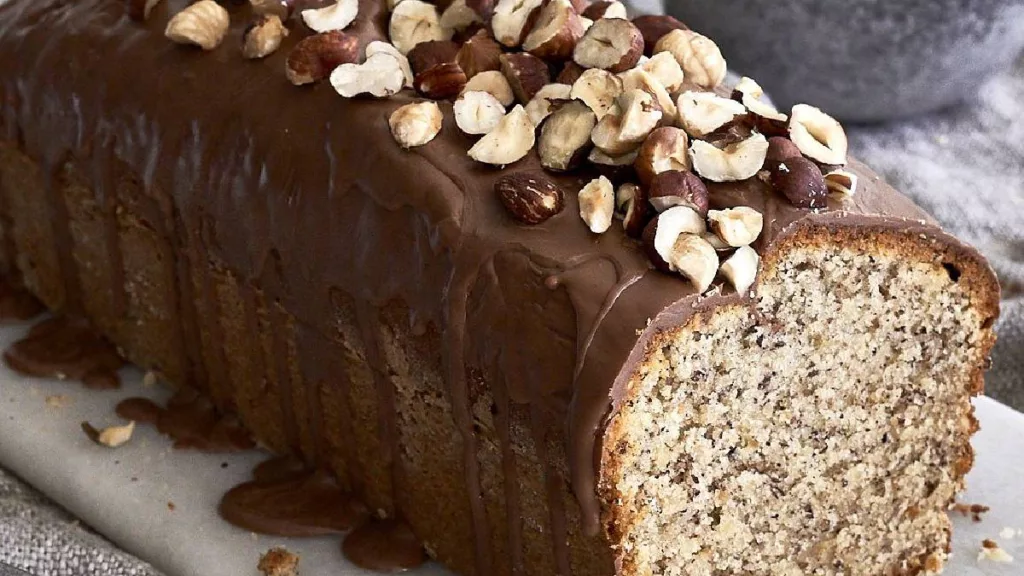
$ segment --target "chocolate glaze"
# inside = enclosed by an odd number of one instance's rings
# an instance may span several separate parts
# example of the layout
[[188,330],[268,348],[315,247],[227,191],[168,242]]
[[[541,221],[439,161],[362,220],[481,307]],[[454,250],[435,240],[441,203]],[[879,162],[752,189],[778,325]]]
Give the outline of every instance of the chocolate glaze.
[[19,285],[6,278],[0,277],[0,322],[13,321],[22,321],[30,319],[40,314],[45,310],[45,306],[30,292]]
[[342,550],[346,558],[356,565],[369,570],[388,573],[406,571],[421,565],[428,559],[420,542],[408,525],[401,521],[392,519],[368,521],[348,534],[342,544]]
[[131,398],[121,401],[116,408],[116,413],[123,418],[143,423],[154,424],[160,432],[172,438],[176,449],[192,449],[208,452],[224,453],[251,449],[256,446],[251,437],[234,416],[220,415],[209,399],[202,396],[190,388],[182,388],[169,400],[166,409],[145,398]]
[[[574,489],[588,533],[598,534],[599,505],[595,490],[602,430],[618,391],[656,331],[679,323],[700,309],[738,298],[727,293],[701,297],[683,280],[653,271],[639,248],[617,228],[595,237],[579,222],[576,195],[583,175],[557,178],[568,193],[564,212],[540,225],[525,228],[508,217],[491,192],[495,179],[509,170],[538,170],[539,162],[533,154],[502,172],[473,162],[465,154],[473,140],[456,130],[449,103],[441,103],[446,122],[440,136],[426,146],[406,152],[393,142],[386,126],[390,111],[416,98],[406,92],[389,100],[341,100],[326,83],[299,89],[287,83],[282,71],[289,49],[308,32],[296,25],[281,51],[263,61],[243,61],[237,46],[249,13],[233,7],[232,29],[225,42],[211,53],[174,45],[161,36],[169,14],[182,8],[188,0],[162,1],[146,26],[127,19],[121,1],[11,0],[0,9],[0,118],[5,134],[51,174],[68,155],[96,164],[100,174],[112,155],[141,176],[147,192],[172,208],[174,225],[161,227],[173,247],[184,342],[197,341],[197,301],[216,309],[206,262],[215,260],[283,306],[305,330],[330,335],[331,291],[343,291],[357,303],[370,357],[376,345],[372,332],[380,305],[396,301],[409,309],[411,327],[431,325],[444,337],[444,363],[454,419],[463,439],[469,506],[475,531],[477,573],[486,574],[490,562],[503,561],[522,574],[518,527],[510,530],[511,559],[490,559],[466,375],[470,367],[482,369],[503,406],[528,404],[535,438],[564,432]],[[919,209],[855,162],[862,189],[854,199],[831,200],[825,216],[794,208],[756,180],[710,187],[714,207],[749,205],[765,214],[765,230],[755,247],[762,253],[776,248],[789,232],[807,226],[914,226],[945,244],[959,246]],[[390,383],[379,382],[381,443],[392,466],[392,490],[399,490],[402,474]],[[559,496],[561,479],[545,461],[553,548],[563,573],[567,564],[565,511]],[[384,37],[386,13],[378,1],[360,0],[360,15],[348,30],[364,43]],[[61,255],[69,254],[66,215],[56,208],[52,219]],[[192,376],[216,382],[218,374],[206,374],[194,350],[183,358]],[[193,295],[182,273],[189,262],[200,272],[201,293]],[[507,495],[518,491],[510,471],[507,432],[502,435]],[[65,283],[72,288],[77,277],[73,258],[61,257]],[[310,352],[298,359],[304,375],[315,374],[317,360]],[[297,427],[289,407],[286,426],[295,449]],[[519,517],[518,498],[508,497],[509,517]]]
[[24,375],[79,380],[89,388],[100,389],[119,388],[120,381],[117,371],[125,363],[114,346],[89,326],[86,321],[59,315],[36,324],[25,337],[11,345],[5,352],[3,358],[8,367]]

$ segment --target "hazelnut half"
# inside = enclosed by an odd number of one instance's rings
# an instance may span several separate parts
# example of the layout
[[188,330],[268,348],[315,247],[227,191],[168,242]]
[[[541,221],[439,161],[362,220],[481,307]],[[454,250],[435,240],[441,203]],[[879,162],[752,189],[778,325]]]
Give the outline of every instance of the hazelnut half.
[[[480,91],[489,93],[493,96],[505,107],[509,106],[514,103],[515,97],[511,86],[506,78],[500,71],[494,70],[490,70],[476,75],[467,82],[463,89],[463,93],[474,91]],[[529,105],[526,110],[529,112]]]
[[534,25],[525,38],[522,45],[524,50],[541,58],[555,60],[565,60],[571,58],[577,42],[583,34],[583,25],[578,15],[569,0],[548,0],[542,7]]
[[587,31],[576,45],[572,59],[583,68],[598,68],[617,73],[633,68],[643,54],[643,39],[641,33],[632,23],[622,18],[599,19]]
[[171,18],[165,30],[165,36],[175,43],[198,46],[204,50],[213,50],[222,42],[228,31],[230,23],[230,16],[226,9],[213,0],[202,0],[186,7]]
[[560,213],[564,207],[564,196],[561,188],[544,175],[537,173],[518,172],[504,175],[497,180],[494,187],[496,194],[511,216],[521,223],[532,225],[539,224]]
[[793,107],[789,127],[789,134],[792,141],[803,154],[809,158],[825,164],[834,165],[844,165],[847,160],[848,141],[844,130],[839,122],[816,107],[800,104]]
[[734,98],[746,107],[750,114],[753,126],[767,136],[783,136],[788,134],[788,116],[778,111],[770,104],[762,99],[764,91],[756,82],[749,78],[743,77],[734,89]]
[[242,37],[242,55],[248,59],[256,59],[263,58],[275,52],[280,46],[283,40],[289,33],[279,17],[275,15],[260,15],[245,30]]
[[457,95],[462,91],[467,82],[465,74],[455,62],[446,62],[432,67],[415,75],[414,80],[414,86],[418,92],[432,99],[446,99]]
[[405,149],[424,145],[434,139],[442,127],[443,117],[441,110],[435,102],[428,101],[406,104],[397,109],[389,116],[389,124],[393,137]]
[[538,91],[528,103],[525,108],[531,120],[535,126],[540,126],[543,121],[560,105],[566,101],[570,100],[571,86],[566,84],[552,83],[545,86]]
[[505,107],[491,93],[480,91],[466,91],[456,101],[454,105],[454,114],[457,126],[466,134],[475,135],[487,134],[494,129],[505,115]]
[[372,41],[366,46],[365,53],[366,59],[376,54],[386,54],[396,59],[405,77],[405,87],[410,88],[414,88],[414,77],[410,63],[407,57],[391,44],[383,41]]
[[701,237],[705,230],[704,220],[693,210],[684,206],[676,206],[660,214],[648,224],[643,233],[643,245],[652,263],[660,270],[667,272],[678,272],[689,279],[701,294],[706,291],[717,273],[719,261],[717,253],[712,245]]
[[527,104],[539,90],[550,82],[550,72],[547,65],[544,61],[529,53],[509,53],[501,55],[499,59],[502,72],[508,81],[518,101],[522,104]]
[[763,135],[756,133],[745,140],[732,144],[720,149],[709,143],[698,140],[693,142],[690,151],[691,160],[695,171],[705,179],[715,182],[724,182],[745,180],[756,175],[764,164],[768,146],[767,141]]
[[522,43],[531,24],[531,20],[537,17],[535,11],[539,11],[543,0],[499,0],[495,6],[490,23],[495,39],[502,44],[510,48],[517,47]]
[[852,196],[857,193],[858,185],[858,176],[851,172],[843,170],[835,170],[824,175],[824,179],[827,187],[830,192],[845,196]]
[[755,250],[749,246],[742,246],[722,264],[720,270],[722,274],[735,288],[737,292],[742,295],[746,294],[755,281],[759,262],[759,257]]
[[657,41],[654,52],[670,52],[684,71],[687,81],[707,89],[713,89],[719,86],[725,79],[727,68],[727,64],[717,45],[710,39],[690,30],[677,29],[670,32]]
[[442,27],[437,9],[434,5],[418,0],[403,0],[392,12],[389,24],[389,33],[392,44],[403,54],[407,54],[419,43],[434,40],[449,40],[453,32]]
[[607,71],[599,69],[587,69],[572,86],[570,97],[582,101],[593,110],[599,120],[613,111],[616,105],[616,100],[623,90],[623,82],[619,77]]
[[131,438],[133,434],[135,426],[135,421],[129,421],[127,425],[106,427],[98,431],[95,440],[97,443],[110,448],[117,448],[127,443]]
[[611,226],[615,210],[615,195],[613,185],[605,176],[600,176],[585,185],[579,192],[578,197],[580,216],[587,225],[591,232],[598,234],[606,232]]
[[759,236],[763,227],[763,218],[761,214],[752,208],[743,206],[720,210],[711,210],[707,214],[711,229],[725,242],[730,246],[735,247],[746,246],[754,242]]
[[287,59],[286,66],[286,75],[291,84],[302,85],[316,82],[328,77],[339,65],[358,62],[358,39],[339,31],[307,36],[294,46]]
[[594,21],[602,19],[624,19],[628,18],[626,7],[622,2],[617,1],[601,0],[591,4],[583,11],[582,15]]
[[662,125],[672,125],[676,120],[678,113],[676,104],[667,90],[655,76],[640,66],[619,74],[619,77],[622,81],[624,91],[636,89],[643,90],[652,96],[663,111]]
[[500,57],[502,53],[500,45],[485,31],[480,31],[462,44],[456,56],[456,61],[470,79],[483,72],[500,70],[501,66]]
[[[622,155],[614,156],[609,155],[597,148],[592,148],[587,156],[587,160],[592,163],[600,166],[609,167],[621,167],[630,166],[636,161],[637,155],[636,151],[630,152]],[[610,179],[615,180],[609,176]]]
[[[378,97],[386,97],[395,94],[401,90],[404,85],[405,77],[397,59],[385,53],[378,53],[369,57],[361,64],[355,64],[347,63],[337,67],[330,75],[330,81],[335,90],[343,97],[350,98],[362,94],[368,94]],[[341,32],[332,32],[326,34],[337,34]]]
[[649,186],[649,200],[652,207],[658,212],[664,212],[676,206],[684,206],[690,208],[703,218],[707,216],[709,209],[709,193],[707,188],[700,178],[688,171],[668,170],[655,175]]
[[682,22],[671,16],[665,15],[655,15],[642,15],[637,17],[632,20],[633,24],[640,30],[643,36],[645,44],[645,54],[651,56],[655,51],[656,43],[665,35],[674,30],[681,29],[685,30],[688,29]]
[[677,104],[678,123],[691,137],[702,138],[730,123],[738,116],[744,115],[747,111],[743,104],[717,95],[710,92],[687,91],[680,95]]
[[650,185],[655,175],[669,170],[682,171],[690,171],[691,164],[689,156],[689,140],[687,135],[683,130],[673,127],[659,127],[652,131],[644,141],[639,150],[634,166],[640,182],[646,185]]
[[670,52],[661,52],[652,56],[638,66],[643,70],[648,73],[670,93],[676,92],[682,86],[685,77],[682,69]]
[[827,205],[828,190],[820,169],[812,161],[800,156],[787,159],[779,164],[777,168],[771,172],[771,183],[773,188],[785,195],[790,202],[796,206],[804,208],[821,208]]
[[550,170],[563,171],[570,169],[579,162],[589,149],[591,133],[597,121],[594,112],[580,101],[570,101],[561,106],[547,118],[541,126],[538,150],[542,166]]
[[338,0],[333,4],[320,8],[302,10],[301,16],[306,25],[313,30],[320,33],[336,30],[341,30],[349,26],[358,15],[359,0]]
[[535,129],[528,117],[522,105],[517,105],[500,120],[495,128],[477,142],[468,152],[470,157],[479,162],[500,166],[511,164],[525,157],[534,146],[535,142]]
[[623,183],[616,191],[615,198],[616,217],[622,220],[624,230],[630,237],[640,237],[647,223],[649,207],[643,189],[635,183]]

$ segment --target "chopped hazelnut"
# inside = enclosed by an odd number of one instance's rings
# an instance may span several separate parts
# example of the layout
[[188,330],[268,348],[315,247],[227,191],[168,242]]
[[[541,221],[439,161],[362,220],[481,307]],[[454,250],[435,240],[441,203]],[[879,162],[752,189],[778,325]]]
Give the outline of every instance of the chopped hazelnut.
[[727,69],[727,64],[718,47],[713,41],[691,30],[678,29],[670,32],[657,41],[654,52],[670,52],[684,71],[687,81],[707,89],[713,89],[719,86],[725,78]]
[[288,30],[277,15],[264,15],[259,17],[244,31],[242,39],[242,53],[245,58],[252,59],[263,58],[275,52],[280,46],[284,38],[288,35]]
[[748,138],[720,149],[709,143],[698,140],[692,143],[690,153],[693,168],[701,177],[714,182],[724,182],[744,180],[755,176],[764,164],[768,146],[767,140],[760,134],[754,134]]
[[480,91],[469,91],[463,93],[454,104],[454,114],[457,126],[466,134],[475,135],[487,134],[497,126],[505,114],[505,107],[491,93]]
[[598,234],[606,232],[611,226],[615,210],[615,197],[613,185],[607,178],[601,176],[587,183],[579,193],[579,202],[580,216],[587,225],[591,232]]
[[389,25],[390,41],[403,54],[407,54],[419,43],[434,40],[447,40],[451,38],[453,32],[441,26],[438,12],[436,7],[421,0],[404,0],[393,9]]
[[286,65],[286,75],[290,82],[296,85],[303,85],[319,81],[327,77],[341,64],[352,64],[358,60],[358,39],[354,36],[348,35],[340,31],[334,31],[305,37],[295,45],[288,57]]
[[755,281],[759,262],[759,257],[755,250],[748,246],[741,246],[736,252],[722,263],[720,270],[722,274],[735,288],[737,292],[742,295],[747,293]]
[[763,227],[763,216],[753,208],[743,206],[720,210],[710,210],[707,215],[712,230],[724,241],[731,246],[735,247],[746,246],[754,242],[759,236]]
[[165,30],[165,36],[174,42],[181,44],[195,45],[205,50],[212,50],[218,46],[227,34],[230,22],[230,16],[226,9],[213,0],[201,0],[186,7],[171,18]]
[[570,169],[579,162],[589,149],[591,133],[597,121],[594,112],[580,101],[570,101],[560,107],[545,120],[541,126],[538,150],[542,166],[550,170],[563,171]]
[[678,99],[677,106],[679,124],[689,135],[698,138],[703,138],[731,122],[737,117],[746,114],[746,109],[742,104],[733,100],[722,97],[710,92],[687,91],[681,94]]
[[532,24],[531,20],[536,18],[543,0],[499,0],[495,6],[491,22],[491,28],[497,41],[510,48],[518,47],[523,41]]
[[557,60],[565,60],[571,58],[577,42],[583,34],[583,26],[579,16],[576,12],[569,0],[548,0],[542,7],[538,15],[536,22],[525,38],[522,45],[524,50],[541,58]]
[[562,103],[570,100],[571,85],[554,83],[546,85],[537,92],[525,107],[526,111],[534,125],[538,126]]
[[573,61],[585,68],[598,68],[617,73],[633,68],[643,54],[643,39],[639,30],[627,20],[622,18],[599,19],[583,36],[577,44],[573,53]]
[[535,146],[535,127],[530,121],[522,105],[517,105],[504,116],[495,128],[477,142],[468,152],[469,156],[479,162],[500,166],[507,165],[522,159]]
[[418,102],[404,105],[395,110],[389,118],[389,124],[393,137],[404,149],[421,146],[431,141],[439,132],[442,126],[443,116],[437,104],[433,102]]
[[677,206],[684,206],[692,209],[703,218],[708,215],[709,205],[709,193],[707,188],[698,176],[688,171],[667,170],[661,172],[654,176],[649,185],[649,200],[653,208],[660,213]]
[[789,127],[790,139],[804,155],[811,159],[825,164],[836,165],[844,165],[847,160],[848,141],[845,132],[840,123],[816,107],[801,104],[793,107]]
[[683,130],[673,127],[660,127],[652,131],[646,138],[641,146],[634,166],[641,183],[649,186],[655,175],[668,170],[683,171],[689,171],[691,166],[689,155],[689,140],[687,135]]
[[571,98],[582,101],[593,110],[599,120],[613,111],[616,105],[616,100],[623,90],[623,82],[619,77],[607,71],[599,69],[587,69],[573,85],[570,94]]
[[354,20],[358,14],[359,0],[338,0],[334,3],[321,8],[302,10],[301,16],[306,25],[313,30],[320,33],[336,30],[341,30],[349,26]]
[[550,72],[546,63],[532,54],[524,53],[509,53],[501,55],[499,59],[502,71],[512,88],[517,100],[522,104],[527,104],[539,90],[550,82]]
[[[463,93],[474,91],[480,91],[489,93],[497,99],[503,107],[511,106],[515,101],[515,96],[511,86],[503,74],[499,71],[495,70],[491,70],[476,75],[468,81],[463,89]],[[526,110],[529,112],[529,105]]]

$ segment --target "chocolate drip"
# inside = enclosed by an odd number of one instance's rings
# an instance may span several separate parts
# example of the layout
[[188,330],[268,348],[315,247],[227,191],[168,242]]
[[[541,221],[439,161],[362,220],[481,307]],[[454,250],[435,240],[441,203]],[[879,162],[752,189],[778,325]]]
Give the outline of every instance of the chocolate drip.
[[250,435],[233,416],[221,416],[210,401],[191,389],[182,388],[169,400],[166,409],[145,398],[130,398],[118,403],[116,413],[124,419],[155,425],[159,431],[173,439],[175,449],[193,449],[205,452],[224,453],[247,450],[256,447]]
[[0,277],[0,322],[13,321],[22,321],[30,319],[42,313],[46,308],[35,296],[25,289],[4,277]]
[[[290,356],[286,340],[290,335],[286,315],[279,305],[273,303],[268,306],[269,328],[271,336],[271,350],[273,361],[273,367],[284,420],[284,427],[287,445],[292,449],[301,453],[301,439],[294,407],[295,396],[292,388],[291,373],[288,367]],[[254,336],[260,333],[255,331]]]
[[343,541],[342,550],[346,558],[361,568],[386,573],[407,571],[421,565],[428,559],[421,544],[408,525],[401,521],[392,519],[372,520],[353,530]]
[[[526,575],[523,545],[523,520],[521,514],[521,497],[517,471],[517,463],[511,440],[512,428],[511,402],[508,396],[507,385],[503,376],[494,380],[493,392],[496,409],[494,416],[501,450],[501,459],[503,472],[507,538],[507,549],[509,556],[509,571],[512,576],[522,576]],[[495,368],[494,373],[500,373]]]
[[89,387],[105,389],[119,387],[120,381],[116,371],[125,363],[115,348],[84,321],[65,316],[46,319],[34,326],[24,338],[11,345],[4,354],[4,362],[12,369],[24,375],[65,379],[80,380]]
[[548,425],[547,420],[536,405],[531,405],[530,423],[536,454],[544,472],[544,481],[547,506],[549,516],[552,550],[559,576],[571,576],[572,572],[569,558],[567,525],[560,481],[551,462],[548,446]]
[[104,239],[106,261],[109,268],[112,309],[111,313],[114,318],[123,318],[127,309],[127,299],[123,258],[120,246],[119,226],[117,214],[118,208],[118,196],[114,173],[116,166],[115,147],[113,141],[104,141],[92,150],[93,183],[97,197],[97,204],[100,208],[103,223]]

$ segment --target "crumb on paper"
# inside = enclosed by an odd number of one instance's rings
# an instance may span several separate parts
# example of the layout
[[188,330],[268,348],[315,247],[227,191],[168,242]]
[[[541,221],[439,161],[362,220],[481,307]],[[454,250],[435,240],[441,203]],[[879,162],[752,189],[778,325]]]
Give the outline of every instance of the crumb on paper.
[[982,547],[978,556],[978,562],[989,561],[999,563],[1013,563],[1013,557],[1004,550],[994,541],[990,539],[986,539],[982,541]]
[[1018,529],[1011,527],[1005,527],[999,532],[999,537],[1005,540],[1011,540],[1017,537],[1024,536],[1024,530]]
[[176,506],[173,502],[169,501],[167,503],[167,507],[169,511],[174,511],[176,510]]
[[116,448],[126,443],[131,439],[135,425],[135,421],[129,421],[128,424],[121,426],[114,426],[98,429],[93,426],[88,422],[82,421],[81,426],[83,431],[89,439],[98,444],[111,448]]
[[952,505],[951,510],[958,512],[963,516],[966,517],[970,516],[973,522],[981,522],[981,515],[989,511],[991,507],[979,504],[967,504],[957,503]]
[[45,402],[48,407],[55,408],[63,408],[71,404],[71,398],[63,394],[46,395]]
[[282,547],[276,547],[269,550],[261,556],[257,567],[263,576],[298,576],[298,572],[299,556]]

